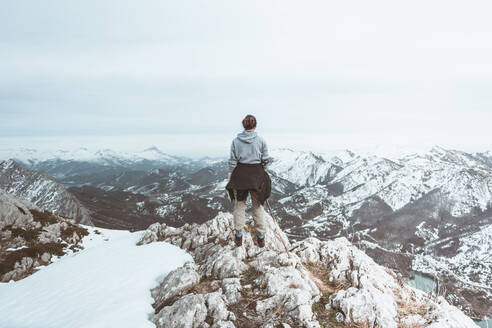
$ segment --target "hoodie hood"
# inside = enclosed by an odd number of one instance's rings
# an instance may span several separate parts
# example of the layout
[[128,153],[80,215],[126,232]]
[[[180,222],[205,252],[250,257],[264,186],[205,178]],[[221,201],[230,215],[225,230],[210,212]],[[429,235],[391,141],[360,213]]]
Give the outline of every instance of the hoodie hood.
[[252,131],[244,130],[244,131],[238,134],[237,137],[242,142],[250,144],[251,143],[256,139],[257,135],[256,131]]

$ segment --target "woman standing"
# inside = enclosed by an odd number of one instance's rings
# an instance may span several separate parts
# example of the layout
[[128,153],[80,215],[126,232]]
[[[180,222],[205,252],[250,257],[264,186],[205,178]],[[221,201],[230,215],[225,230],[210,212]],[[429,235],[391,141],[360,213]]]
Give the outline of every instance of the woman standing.
[[242,122],[244,129],[232,142],[230,152],[228,182],[226,188],[232,201],[235,200],[234,211],[233,211],[235,230],[235,242],[238,247],[242,245],[243,230],[245,223],[245,215],[246,201],[248,194],[251,195],[257,239],[257,243],[259,247],[264,247],[266,227],[265,225],[263,204],[270,195],[271,189],[271,180],[264,167],[271,162],[265,140],[257,134],[255,130],[257,125],[256,118],[252,115],[247,115]]

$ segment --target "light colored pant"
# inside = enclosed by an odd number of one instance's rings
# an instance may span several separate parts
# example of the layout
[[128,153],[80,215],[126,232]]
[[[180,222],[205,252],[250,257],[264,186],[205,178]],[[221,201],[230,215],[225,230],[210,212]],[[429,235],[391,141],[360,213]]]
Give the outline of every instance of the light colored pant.
[[[266,230],[264,215],[264,209],[262,205],[251,195],[253,212],[253,216],[255,223],[255,228],[258,233],[265,234]],[[235,228],[237,232],[242,232],[245,225],[245,221],[246,217],[245,213],[246,207],[246,200],[242,201],[235,200],[234,211],[233,210],[234,222]]]

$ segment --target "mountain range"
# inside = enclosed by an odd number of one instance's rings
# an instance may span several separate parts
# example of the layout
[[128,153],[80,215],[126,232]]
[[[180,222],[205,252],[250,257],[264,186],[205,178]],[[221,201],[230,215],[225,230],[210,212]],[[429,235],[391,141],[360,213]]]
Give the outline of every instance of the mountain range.
[[[492,236],[492,156],[491,152],[473,153],[434,147],[428,151],[395,157],[360,154],[347,150],[326,154],[286,149],[275,149],[270,152],[275,161],[266,168],[272,179],[272,196],[270,200],[275,214],[287,236],[294,242],[315,236],[323,241],[345,236],[376,261],[400,272],[410,278],[417,272],[439,282],[447,300],[477,319],[492,315]],[[87,220],[99,227],[143,230],[154,221],[177,227],[190,223],[203,223],[214,217],[221,211],[230,211],[233,206],[226,196],[227,159],[193,159],[168,155],[154,147],[135,153],[125,153],[108,150],[92,152],[86,149],[45,153],[25,149],[12,152],[0,166],[0,188],[33,202],[40,207],[60,212],[62,208],[69,208],[67,213],[87,213]],[[81,223],[84,216],[79,214],[78,219]]]

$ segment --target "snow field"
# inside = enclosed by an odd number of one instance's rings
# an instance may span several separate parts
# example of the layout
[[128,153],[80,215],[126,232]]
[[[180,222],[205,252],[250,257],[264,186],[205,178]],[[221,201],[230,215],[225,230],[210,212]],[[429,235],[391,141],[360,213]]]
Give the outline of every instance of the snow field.
[[30,276],[20,281],[0,284],[0,327],[21,328],[92,327],[155,327],[148,319],[148,314],[153,312],[150,289],[154,287],[172,270],[191,260],[191,256],[177,247],[167,243],[159,242],[141,246],[135,246],[143,232],[133,232],[87,227],[91,233],[83,239],[83,244],[86,248],[80,252],[64,256]]

